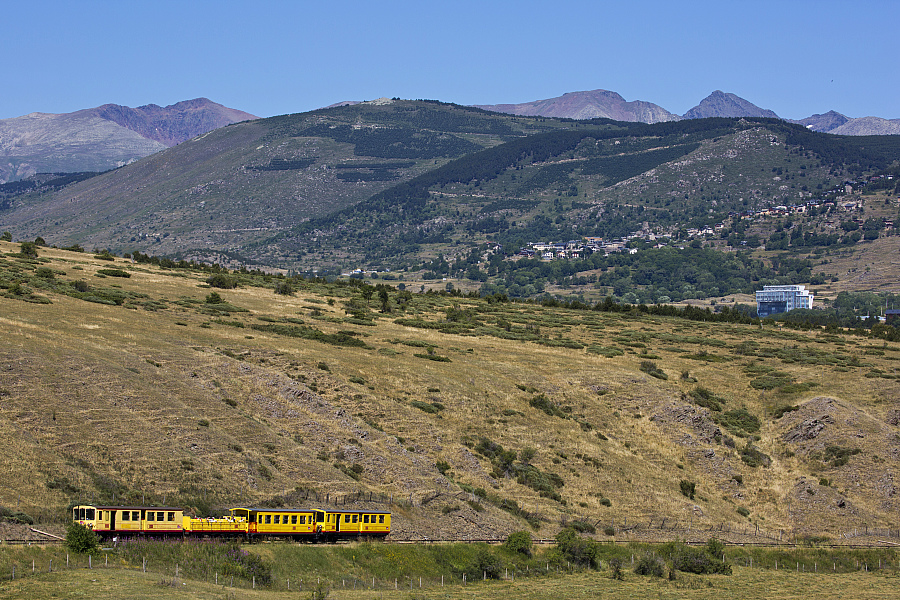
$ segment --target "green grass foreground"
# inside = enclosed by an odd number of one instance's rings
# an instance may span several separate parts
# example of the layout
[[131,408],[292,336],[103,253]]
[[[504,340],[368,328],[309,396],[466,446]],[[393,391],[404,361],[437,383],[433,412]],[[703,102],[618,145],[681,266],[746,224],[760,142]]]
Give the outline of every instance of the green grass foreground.
[[[738,598],[894,598],[900,579],[900,553],[893,549],[862,550],[811,548],[788,550],[731,547],[724,551],[733,575],[699,575],[677,572],[674,580],[637,575],[632,568],[649,551],[664,555],[668,546],[599,544],[600,569],[578,567],[556,548],[539,548],[531,558],[502,547],[479,544],[414,545],[364,544],[333,547],[262,544],[254,546],[196,542],[182,543],[141,541],[89,556],[69,553],[63,547],[0,547],[0,598],[273,598],[314,597],[318,586],[332,598],[515,598],[598,597],[611,598],[706,598],[727,595]],[[622,561],[623,580],[614,580],[608,562],[616,557]],[[483,581],[485,570],[497,579]],[[16,579],[10,578],[15,565]]]

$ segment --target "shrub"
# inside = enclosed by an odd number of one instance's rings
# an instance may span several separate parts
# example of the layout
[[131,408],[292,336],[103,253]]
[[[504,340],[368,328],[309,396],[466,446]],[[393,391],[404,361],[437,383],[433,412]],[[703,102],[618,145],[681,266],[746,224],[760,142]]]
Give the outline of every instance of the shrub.
[[290,281],[279,280],[275,283],[274,292],[277,294],[290,296],[294,294],[295,290],[293,286]]
[[31,258],[38,258],[37,245],[33,242],[22,242],[20,246],[20,255],[24,257]]
[[750,515],[750,511],[747,508],[743,507],[738,507],[736,510],[737,513],[744,517],[748,517]]
[[849,462],[849,457],[860,453],[859,448],[848,448],[835,445],[830,445],[826,447],[823,462],[831,462],[832,466],[837,467],[845,465]]
[[665,564],[662,558],[654,552],[647,552],[639,559],[634,568],[634,572],[639,575],[649,576],[663,578],[666,572]]
[[206,283],[212,287],[223,289],[233,289],[237,287],[237,280],[233,277],[220,273],[211,276],[206,279]]
[[526,531],[520,531],[510,534],[504,544],[504,548],[513,552],[530,557],[532,554],[533,540],[530,533]]
[[74,552],[79,553],[93,553],[99,550],[99,538],[90,527],[74,522],[68,525],[65,542],[67,547]]
[[212,292],[205,297],[205,304],[221,304],[226,301],[216,292]]
[[758,432],[761,424],[759,419],[744,408],[724,412],[721,416],[716,419],[716,422],[740,437],[745,437],[741,434],[749,434]]
[[724,399],[720,398],[704,387],[700,386],[689,392],[690,396],[697,405],[707,408],[712,411],[721,412]]
[[697,574],[721,574],[730,575],[732,572],[731,566],[723,561],[719,558],[710,555],[706,548],[701,549],[689,547],[679,543],[671,547],[670,554],[672,569]]
[[577,532],[582,533],[588,533],[592,534],[596,532],[595,526],[590,523],[579,520],[569,522],[569,526],[576,530]]
[[500,560],[487,545],[480,545],[467,569],[467,575],[473,579],[480,577],[486,577],[492,579],[499,579],[502,573],[503,565]]
[[741,460],[750,467],[764,466],[768,467],[771,463],[771,458],[767,455],[759,450],[748,440],[746,445],[740,452]]
[[667,380],[668,376],[660,369],[654,361],[645,360],[640,363],[640,370],[658,379]]
[[127,272],[120,269],[99,269],[96,273],[112,277],[126,278],[130,278],[131,274]]
[[611,571],[611,578],[617,580],[624,580],[624,573],[622,569],[623,563],[621,559],[616,557],[609,560],[609,564]]
[[566,528],[556,535],[557,546],[557,550],[568,560],[578,565],[596,567],[599,558],[597,544],[591,540],[579,537],[574,528]]
[[680,488],[681,494],[688,498],[692,500],[694,499],[696,484],[693,482],[686,480],[680,480]]
[[715,538],[710,538],[707,542],[705,547],[707,552],[713,557],[720,557],[724,555],[725,549],[725,544],[719,540]]

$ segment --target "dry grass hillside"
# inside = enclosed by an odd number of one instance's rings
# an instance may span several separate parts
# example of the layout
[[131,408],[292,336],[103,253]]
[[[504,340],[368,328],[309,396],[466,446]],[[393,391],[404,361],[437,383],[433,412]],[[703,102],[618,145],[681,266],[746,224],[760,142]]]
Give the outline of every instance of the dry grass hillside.
[[[0,507],[21,510],[44,521],[64,519],[64,508],[72,502],[176,503],[204,510],[241,504],[321,504],[393,498],[397,536],[493,538],[530,525],[547,538],[569,519],[627,532],[634,524],[662,523],[744,530],[759,528],[775,536],[822,535],[833,538],[855,529],[892,526],[898,510],[897,474],[900,457],[900,348],[862,337],[557,308],[447,296],[389,293],[384,314],[378,292],[366,299],[359,288],[301,281],[292,295],[275,294],[277,279],[239,275],[236,289],[210,289],[207,273],[106,260],[87,254],[39,247],[37,259],[19,256],[19,245],[0,241],[0,428],[7,449],[0,457]],[[696,485],[693,499],[682,493],[683,483]]]

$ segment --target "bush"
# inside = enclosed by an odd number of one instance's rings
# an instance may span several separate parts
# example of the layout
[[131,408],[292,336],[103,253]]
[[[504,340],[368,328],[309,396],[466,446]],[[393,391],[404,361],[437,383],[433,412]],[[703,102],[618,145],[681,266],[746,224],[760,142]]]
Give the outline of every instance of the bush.
[[707,548],[702,549],[689,547],[682,544],[676,544],[671,549],[670,558],[672,562],[672,569],[697,574],[723,574],[730,575],[732,572],[731,566],[723,561],[719,558],[710,555]]
[[532,556],[533,539],[530,533],[526,531],[520,531],[511,534],[504,543],[504,548],[510,551],[530,557]]
[[284,281],[280,280],[275,283],[274,292],[277,294],[290,296],[294,294],[295,290],[293,286],[290,281]]
[[696,483],[686,480],[680,480],[680,490],[683,495],[693,501],[696,489]]
[[597,544],[591,540],[579,537],[574,528],[566,528],[556,535],[557,546],[557,550],[568,560],[578,565],[587,566],[596,568],[599,558]]
[[645,360],[640,363],[640,370],[658,379],[667,380],[668,376],[657,365],[654,361]]
[[111,277],[130,278],[131,274],[127,272],[120,269],[99,269],[96,273]]
[[649,576],[663,578],[666,573],[665,563],[661,557],[654,552],[647,552],[639,559],[634,568],[634,572],[639,575]]
[[236,288],[238,284],[236,279],[227,275],[219,273],[211,276],[206,279],[206,283],[212,287],[223,289],[232,289]]
[[484,577],[491,579],[499,579],[502,573],[503,565],[499,558],[493,552],[490,547],[485,544],[480,544],[472,560],[465,570],[469,579],[474,580]]
[[38,258],[37,245],[33,242],[22,242],[20,246],[20,255],[24,257],[31,258]]
[[99,538],[90,527],[74,522],[68,525],[65,544],[71,550],[77,553],[93,553],[99,550]]
[[595,526],[590,523],[583,521],[577,520],[569,523],[570,528],[571,527],[580,533],[588,533],[592,534],[596,532]]

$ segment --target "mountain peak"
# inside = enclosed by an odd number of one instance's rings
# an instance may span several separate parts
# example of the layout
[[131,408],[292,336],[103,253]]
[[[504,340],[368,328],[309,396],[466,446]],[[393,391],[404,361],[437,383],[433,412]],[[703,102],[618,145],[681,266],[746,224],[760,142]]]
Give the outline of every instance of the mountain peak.
[[716,117],[758,117],[779,118],[777,114],[770,110],[763,109],[736,95],[719,90],[715,90],[696,106],[685,113],[682,118],[689,119]]
[[96,108],[82,111],[113,122],[142,136],[170,147],[217,128],[236,122],[259,118],[243,111],[229,108],[204,98],[197,98],[178,102],[164,107],[154,104],[145,105],[135,108],[113,104],[106,104]]
[[568,92],[559,97],[517,104],[477,105],[478,108],[498,112],[517,115],[580,119],[606,118],[621,121],[653,123],[665,121],[679,120],[679,117],[652,103],[641,101],[627,101],[618,93],[602,89],[587,91]]

